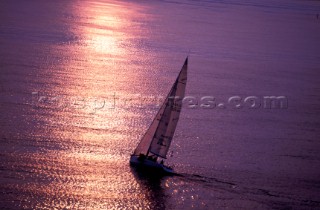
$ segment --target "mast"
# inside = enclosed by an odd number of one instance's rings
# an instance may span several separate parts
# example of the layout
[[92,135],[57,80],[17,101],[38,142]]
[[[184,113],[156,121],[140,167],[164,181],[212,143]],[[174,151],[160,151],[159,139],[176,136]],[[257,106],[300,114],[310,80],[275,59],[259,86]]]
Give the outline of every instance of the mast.
[[142,138],[134,152],[134,155],[138,155],[143,154],[147,155],[151,153],[159,157],[165,158],[169,148],[179,117],[182,105],[182,100],[184,97],[186,83],[187,77],[187,73],[188,57],[187,57],[181,70],[176,80],[163,103],[156,116],[149,127],[145,134]]
[[187,73],[188,57],[187,57],[181,70],[178,76],[160,110],[160,119],[152,139],[150,146],[149,146],[147,154],[150,152],[158,157],[165,158],[171,144],[172,139],[178,122],[182,106],[182,101],[184,97],[187,79]]

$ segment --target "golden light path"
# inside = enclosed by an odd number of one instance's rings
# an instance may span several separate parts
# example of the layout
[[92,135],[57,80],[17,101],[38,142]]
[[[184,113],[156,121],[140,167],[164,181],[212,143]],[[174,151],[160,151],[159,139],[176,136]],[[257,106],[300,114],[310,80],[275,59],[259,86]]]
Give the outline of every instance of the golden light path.
[[129,109],[117,108],[112,107],[113,97],[114,92],[121,96],[128,97],[135,95],[131,84],[140,77],[135,71],[129,69],[127,61],[128,55],[128,48],[133,51],[130,38],[139,34],[131,35],[131,31],[126,28],[132,24],[130,18],[140,14],[128,4],[93,3],[88,0],[72,6],[72,12],[77,24],[70,26],[70,31],[77,39],[67,45],[55,47],[58,53],[62,54],[67,59],[54,69],[58,72],[56,80],[61,81],[62,86],[57,86],[53,92],[58,93],[67,101],[65,107],[55,111],[48,121],[55,129],[50,130],[51,135],[55,136],[61,149],[46,153],[46,157],[52,160],[52,165],[48,166],[51,170],[44,170],[40,168],[38,172],[49,178],[51,182],[46,185],[31,185],[27,187],[43,196],[43,200],[38,205],[39,209],[64,208],[87,209],[126,209],[141,208],[148,209],[151,205],[150,195],[144,193],[143,187],[131,172],[128,163],[129,147],[131,151],[135,145],[129,137],[133,131],[128,122],[132,117],[138,115]]

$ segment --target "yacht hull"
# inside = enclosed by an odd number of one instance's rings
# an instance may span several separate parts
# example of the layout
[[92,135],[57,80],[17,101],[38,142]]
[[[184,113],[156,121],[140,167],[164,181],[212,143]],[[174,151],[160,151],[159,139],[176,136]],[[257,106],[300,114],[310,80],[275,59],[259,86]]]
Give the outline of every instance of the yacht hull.
[[130,160],[130,165],[141,168],[143,168],[151,172],[158,172],[168,174],[174,174],[174,173],[173,169],[169,167],[155,161],[147,159],[142,159],[144,160],[139,159],[139,156],[133,155],[131,155]]

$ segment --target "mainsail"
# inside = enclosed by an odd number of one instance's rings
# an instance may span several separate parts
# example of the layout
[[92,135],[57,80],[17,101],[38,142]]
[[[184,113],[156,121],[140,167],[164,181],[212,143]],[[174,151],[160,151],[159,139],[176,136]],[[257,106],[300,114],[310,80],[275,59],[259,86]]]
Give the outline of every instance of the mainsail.
[[137,147],[134,152],[134,155],[144,154],[147,155],[150,153],[160,157],[165,158],[168,151],[176,128],[179,118],[180,113],[182,106],[182,101],[184,97],[187,79],[187,74],[188,56],[177,78],[164,102],[150,126]]

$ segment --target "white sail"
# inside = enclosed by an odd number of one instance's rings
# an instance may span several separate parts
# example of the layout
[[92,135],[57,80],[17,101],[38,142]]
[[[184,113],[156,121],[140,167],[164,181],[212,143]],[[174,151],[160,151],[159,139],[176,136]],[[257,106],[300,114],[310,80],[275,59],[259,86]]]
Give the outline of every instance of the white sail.
[[187,73],[188,57],[186,60],[177,78],[170,91],[163,104],[149,128],[134,152],[134,155],[145,154],[151,153],[155,155],[160,157],[165,158],[168,151],[176,128],[179,118],[180,113],[182,106],[182,99],[184,98],[187,79]]
[[141,140],[134,152],[134,155],[138,155],[142,154],[146,155],[148,152],[150,145],[159,123],[159,121],[161,117],[163,110],[165,106],[161,105],[163,106],[161,107],[153,121],[149,127],[147,131]]

